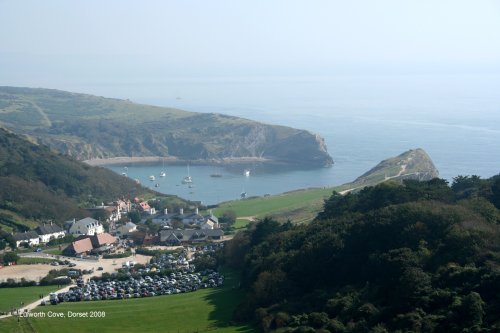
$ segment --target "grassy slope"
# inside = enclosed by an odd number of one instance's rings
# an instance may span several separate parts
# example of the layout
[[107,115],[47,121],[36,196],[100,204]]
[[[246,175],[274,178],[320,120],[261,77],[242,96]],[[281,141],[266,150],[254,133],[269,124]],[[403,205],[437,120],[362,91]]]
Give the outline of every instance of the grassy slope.
[[275,216],[285,220],[288,218],[298,222],[307,220],[314,217],[323,204],[323,200],[327,198],[331,195],[334,188],[323,188],[319,189],[310,189],[295,191],[273,196],[265,197],[250,198],[245,200],[227,202],[220,205],[214,212],[216,215],[220,215],[227,210],[234,210],[238,217],[250,217],[261,218],[267,216]]
[[31,326],[35,332],[67,332],[74,333],[77,326],[79,332],[190,332],[201,331],[232,332],[254,332],[253,328],[246,326],[234,326],[230,323],[233,311],[243,294],[232,288],[238,284],[231,273],[226,272],[226,281],[224,287],[219,289],[206,289],[191,293],[157,297],[125,300],[72,303],[63,303],[57,306],[38,307],[36,311],[50,311],[67,313],[67,311],[79,312],[96,311],[105,311],[105,318],[72,318],[56,319],[52,318],[22,319],[19,325],[14,317],[0,322],[15,332],[31,332]]
[[[332,161],[310,132],[282,126],[267,125],[246,119],[217,114],[195,113],[176,109],[139,104],[128,101],[47,89],[38,89],[7,87],[0,87],[0,124],[18,132],[29,135],[34,140],[41,138],[43,142],[62,152],[82,159],[101,158],[121,156],[174,156],[186,160],[234,157],[261,157],[263,153],[269,154],[268,158],[289,161],[296,163],[308,161],[315,165],[323,165]],[[292,150],[286,151],[289,146],[293,146]],[[300,155],[296,155],[301,147]]]
[[5,312],[10,310],[10,309],[19,307],[21,301],[27,304],[37,300],[39,295],[42,294],[46,295],[52,291],[57,290],[57,286],[35,286],[33,287],[5,288],[0,288],[0,312]]
[[412,175],[417,173],[424,175],[437,176],[437,171],[428,155],[421,149],[408,151],[398,156],[383,161],[366,173],[352,182],[339,186],[320,189],[308,189],[295,191],[268,197],[260,197],[222,203],[214,211],[216,215],[220,215],[227,210],[233,210],[240,219],[234,227],[241,228],[245,226],[249,219],[243,219],[248,217],[261,218],[268,216],[273,217],[281,221],[291,220],[298,223],[311,221],[322,210],[324,199],[328,198],[334,190],[339,192],[350,189],[360,189],[367,186],[373,186],[385,181],[387,179],[398,180],[397,176],[402,169],[402,165],[406,166],[401,176],[402,179],[407,175]]

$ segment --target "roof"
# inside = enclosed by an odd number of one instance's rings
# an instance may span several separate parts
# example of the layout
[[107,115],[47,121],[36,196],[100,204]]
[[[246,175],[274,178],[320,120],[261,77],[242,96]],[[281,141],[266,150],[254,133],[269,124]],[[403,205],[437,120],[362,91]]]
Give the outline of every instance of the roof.
[[102,234],[97,234],[90,237],[93,246],[96,248],[103,246],[103,245],[112,244],[116,242],[116,238],[111,235],[108,233],[100,233]]
[[36,231],[38,235],[45,235],[63,232],[62,228],[57,225],[53,224],[47,224],[49,225],[45,225],[37,227],[35,230]]
[[124,226],[128,228],[134,228],[136,227],[136,223],[135,225],[134,223],[129,221],[130,222],[127,222]]
[[19,241],[34,239],[38,239],[39,235],[34,231],[28,231],[21,233],[17,233],[13,235],[14,240]]
[[205,218],[206,220],[210,220],[216,223],[218,223],[219,222],[217,217],[212,214],[210,215],[206,215]]
[[88,228],[92,227],[96,227],[100,225],[101,225],[99,221],[89,217],[86,217],[86,218],[79,220],[74,223],[74,225],[83,225],[88,227]]
[[163,242],[170,238],[172,234],[181,241],[186,241],[194,239],[201,239],[209,237],[220,237],[224,235],[224,232],[220,229],[211,229],[203,230],[189,229],[184,230],[164,230],[160,231],[160,240]]
[[68,248],[73,250],[75,254],[78,254],[91,251],[93,248],[90,238],[84,238],[71,243]]

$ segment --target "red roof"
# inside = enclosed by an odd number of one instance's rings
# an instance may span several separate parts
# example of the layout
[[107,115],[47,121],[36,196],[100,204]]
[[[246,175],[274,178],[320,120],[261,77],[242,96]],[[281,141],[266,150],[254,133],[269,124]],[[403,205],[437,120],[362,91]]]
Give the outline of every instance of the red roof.
[[79,254],[91,251],[93,248],[90,238],[83,238],[85,239],[78,240],[72,243],[71,245],[73,249],[76,254]]
[[104,245],[108,245],[112,244],[116,242],[116,238],[111,235],[108,233],[103,233],[99,234],[92,236],[92,243],[96,248]]

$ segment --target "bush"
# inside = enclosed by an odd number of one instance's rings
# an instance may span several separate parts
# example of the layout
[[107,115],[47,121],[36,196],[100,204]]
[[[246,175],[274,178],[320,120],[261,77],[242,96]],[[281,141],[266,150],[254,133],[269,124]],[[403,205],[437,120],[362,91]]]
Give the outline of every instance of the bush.
[[125,258],[131,256],[131,251],[129,250],[123,253],[111,254],[104,254],[103,257],[105,259],[112,259]]

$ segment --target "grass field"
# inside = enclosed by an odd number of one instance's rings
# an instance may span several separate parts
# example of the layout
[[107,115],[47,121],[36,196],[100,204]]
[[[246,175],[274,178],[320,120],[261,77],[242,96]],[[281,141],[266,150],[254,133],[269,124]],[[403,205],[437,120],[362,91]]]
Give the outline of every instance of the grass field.
[[[39,299],[40,294],[46,295],[51,292],[57,289],[57,286],[35,286],[31,287],[7,288],[0,288],[0,312],[4,312],[8,311],[13,308],[18,308],[21,302],[28,304]],[[4,324],[2,320],[0,323]]]
[[[233,210],[236,214],[238,218],[251,216],[258,218],[262,218],[266,216],[271,216],[275,218],[285,220],[289,218],[294,222],[306,222],[312,220],[322,208],[325,199],[330,196],[335,188],[323,188],[319,189],[308,189],[295,191],[273,196],[265,197],[251,198],[244,200],[234,201],[223,203],[217,208],[213,210],[216,215],[220,215],[227,210]],[[235,228],[240,228],[244,226],[245,222],[239,219],[236,223]]]
[[[80,332],[166,332],[179,333],[212,331],[213,332],[254,332],[253,328],[246,326],[240,326],[232,325],[231,321],[232,313],[243,295],[240,291],[232,288],[239,283],[232,274],[226,273],[226,280],[223,288],[215,289],[204,289],[192,293],[146,298],[123,300],[73,303],[64,303],[54,306],[38,307],[35,311],[63,313],[66,318],[21,318],[20,323],[15,317],[0,321],[0,326],[5,328],[1,332],[36,332],[40,333],[51,332],[71,333]],[[90,313],[95,310],[105,314],[104,318],[68,318],[68,311],[80,313]]]

